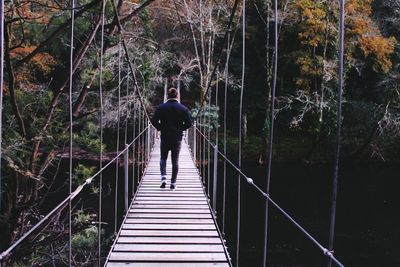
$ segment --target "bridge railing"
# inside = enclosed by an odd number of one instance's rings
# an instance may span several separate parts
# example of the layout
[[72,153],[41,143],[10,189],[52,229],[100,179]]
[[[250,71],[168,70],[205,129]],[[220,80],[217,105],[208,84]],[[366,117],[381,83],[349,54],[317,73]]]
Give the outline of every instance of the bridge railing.
[[[222,233],[225,235],[225,212],[226,206],[225,202],[226,188],[226,168],[221,176],[221,170],[218,170],[218,160],[227,164],[237,172],[241,180],[239,182],[244,182],[250,187],[254,189],[264,200],[269,202],[275,209],[293,225],[321,251],[323,255],[332,261],[336,266],[341,267],[345,266],[335,256],[332,251],[323,246],[310,232],[297,221],[268,194],[257,185],[252,178],[245,174],[242,169],[237,166],[222,150],[218,148],[218,144],[215,143],[210,139],[207,126],[205,127],[197,121],[187,132],[187,140],[193,159],[197,166],[207,193],[210,199],[214,217],[221,216],[223,217],[219,224]],[[223,191],[222,204],[217,201],[219,191]],[[239,231],[238,235],[243,235],[240,231],[240,218],[237,218],[238,229]],[[217,204],[222,210],[222,214],[217,214]],[[234,252],[238,254],[233,248],[227,248],[231,254]],[[218,190],[217,186],[222,183],[223,185],[222,190]],[[238,242],[236,250],[240,250],[240,244]],[[237,261],[234,266],[240,266]],[[222,175],[224,181],[220,181]],[[211,166],[210,161],[213,165],[211,170]],[[208,149],[209,146],[212,150]]]
[[[58,217],[62,212],[65,212],[72,201],[77,200],[78,196],[84,197],[83,190],[88,187],[103,173],[112,166],[118,163],[123,157],[124,175],[124,210],[127,211],[129,203],[129,199],[133,197],[138,185],[140,182],[150,157],[150,152],[154,146],[156,135],[156,130],[150,123],[148,118],[143,119],[142,128],[138,133],[122,150],[118,152],[116,156],[109,161],[100,169],[96,173],[91,176],[86,178],[84,183],[76,187],[74,191],[63,200],[45,216],[20,237],[9,247],[0,254],[0,266],[7,265],[12,261],[14,255],[18,255],[18,250],[25,245],[33,245],[36,239],[51,223],[53,219]],[[105,223],[100,219],[98,222],[98,231],[101,232],[101,225]],[[117,210],[122,208],[118,206],[118,198],[117,196],[114,205]],[[104,256],[100,254],[97,256],[100,264]],[[131,176],[128,168],[131,163],[132,167]],[[128,195],[129,190],[132,189],[132,196]],[[117,181],[120,177],[116,176],[113,178]],[[119,195],[118,190],[114,194]],[[73,253],[71,250],[67,253]],[[118,229],[118,225],[114,226]]]

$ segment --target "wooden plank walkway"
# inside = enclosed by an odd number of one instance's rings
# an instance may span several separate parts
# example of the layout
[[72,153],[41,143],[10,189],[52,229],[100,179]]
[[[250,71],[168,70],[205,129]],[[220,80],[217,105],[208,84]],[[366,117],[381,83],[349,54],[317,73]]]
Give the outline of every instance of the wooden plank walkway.
[[[177,189],[173,191],[169,189],[169,178],[166,189],[159,189],[160,179],[159,163],[160,153],[158,140],[151,154],[151,158],[140,186],[116,240],[115,244],[110,252],[106,266],[111,267],[127,266],[144,267],[168,266],[203,267],[209,266],[226,267],[231,266],[225,252],[224,245],[212,218],[211,211],[200,179],[189,152],[187,144],[183,141],[180,155],[179,166],[180,167],[177,180]],[[167,165],[167,177],[170,177],[171,163],[169,158]]]

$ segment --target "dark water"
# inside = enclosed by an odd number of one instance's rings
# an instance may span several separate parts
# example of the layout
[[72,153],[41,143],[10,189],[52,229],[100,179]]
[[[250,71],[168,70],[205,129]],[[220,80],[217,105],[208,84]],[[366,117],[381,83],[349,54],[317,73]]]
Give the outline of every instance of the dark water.
[[[371,164],[352,166],[341,166],[339,180],[335,243],[335,255],[345,266],[362,267],[389,267],[400,266],[400,187],[400,166]],[[291,164],[273,164],[272,177],[270,191],[272,198],[323,245],[327,247],[328,239],[331,193],[331,185],[332,167],[324,165]],[[268,267],[309,267],[326,266],[326,259],[320,250],[275,209],[271,207],[268,236]],[[240,247],[240,266],[262,266],[264,234],[264,200],[259,193],[242,181]],[[227,168],[225,237],[232,260],[236,263],[237,191],[237,175],[233,169]],[[103,175],[103,230],[111,237],[114,231],[115,166],[110,166]],[[264,189],[265,183],[265,166],[247,162],[243,164],[243,168],[248,176],[252,177],[257,185]],[[124,211],[123,182],[123,168],[120,168],[117,216],[119,225],[122,221]],[[97,211],[97,196],[87,190],[81,194],[81,201],[86,207],[90,206],[93,211]],[[222,165],[219,165],[218,202],[218,221],[222,230]],[[107,256],[108,247],[105,245],[102,256]],[[130,175],[132,170],[130,165]]]
[[[340,171],[335,240],[335,256],[346,266],[362,267],[373,266],[389,267],[400,265],[400,196],[398,192],[400,185],[400,166],[376,165],[342,166]],[[270,191],[272,198],[319,241],[323,246],[327,247],[329,226],[331,193],[331,182],[332,170],[331,166],[317,165],[287,164],[273,164],[273,170]],[[297,267],[326,266],[326,259],[320,250],[275,209],[271,207],[270,212],[268,247],[268,266],[279,267]],[[264,202],[260,194],[246,184],[242,183],[241,207],[240,266],[262,266],[264,231]],[[227,180],[226,236],[231,257],[235,263],[236,247],[237,207],[236,202],[237,175],[229,169]],[[260,167],[255,164],[248,163],[243,165],[246,172],[262,189],[265,185],[265,167]],[[219,214],[218,221],[222,221],[221,201],[219,205]]]

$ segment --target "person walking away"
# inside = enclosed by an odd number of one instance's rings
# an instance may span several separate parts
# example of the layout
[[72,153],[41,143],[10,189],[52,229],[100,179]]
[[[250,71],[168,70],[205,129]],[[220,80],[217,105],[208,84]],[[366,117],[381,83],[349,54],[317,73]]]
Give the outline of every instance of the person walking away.
[[191,127],[192,123],[190,114],[188,108],[178,102],[178,91],[174,88],[170,88],[168,91],[168,101],[158,106],[151,120],[152,125],[159,131],[161,131],[161,143],[160,147],[161,153],[160,161],[161,183],[160,188],[165,188],[167,183],[166,174],[166,163],[169,151],[171,151],[172,171],[170,189],[174,190],[176,187],[176,183],[179,166],[178,167],[179,153],[180,153],[183,131]]

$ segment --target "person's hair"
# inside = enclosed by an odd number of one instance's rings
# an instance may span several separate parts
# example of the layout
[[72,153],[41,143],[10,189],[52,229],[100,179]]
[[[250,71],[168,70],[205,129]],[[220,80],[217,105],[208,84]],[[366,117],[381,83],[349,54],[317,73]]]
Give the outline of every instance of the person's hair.
[[168,96],[169,100],[171,98],[176,98],[178,97],[178,93],[177,89],[173,88],[170,88],[168,91]]

